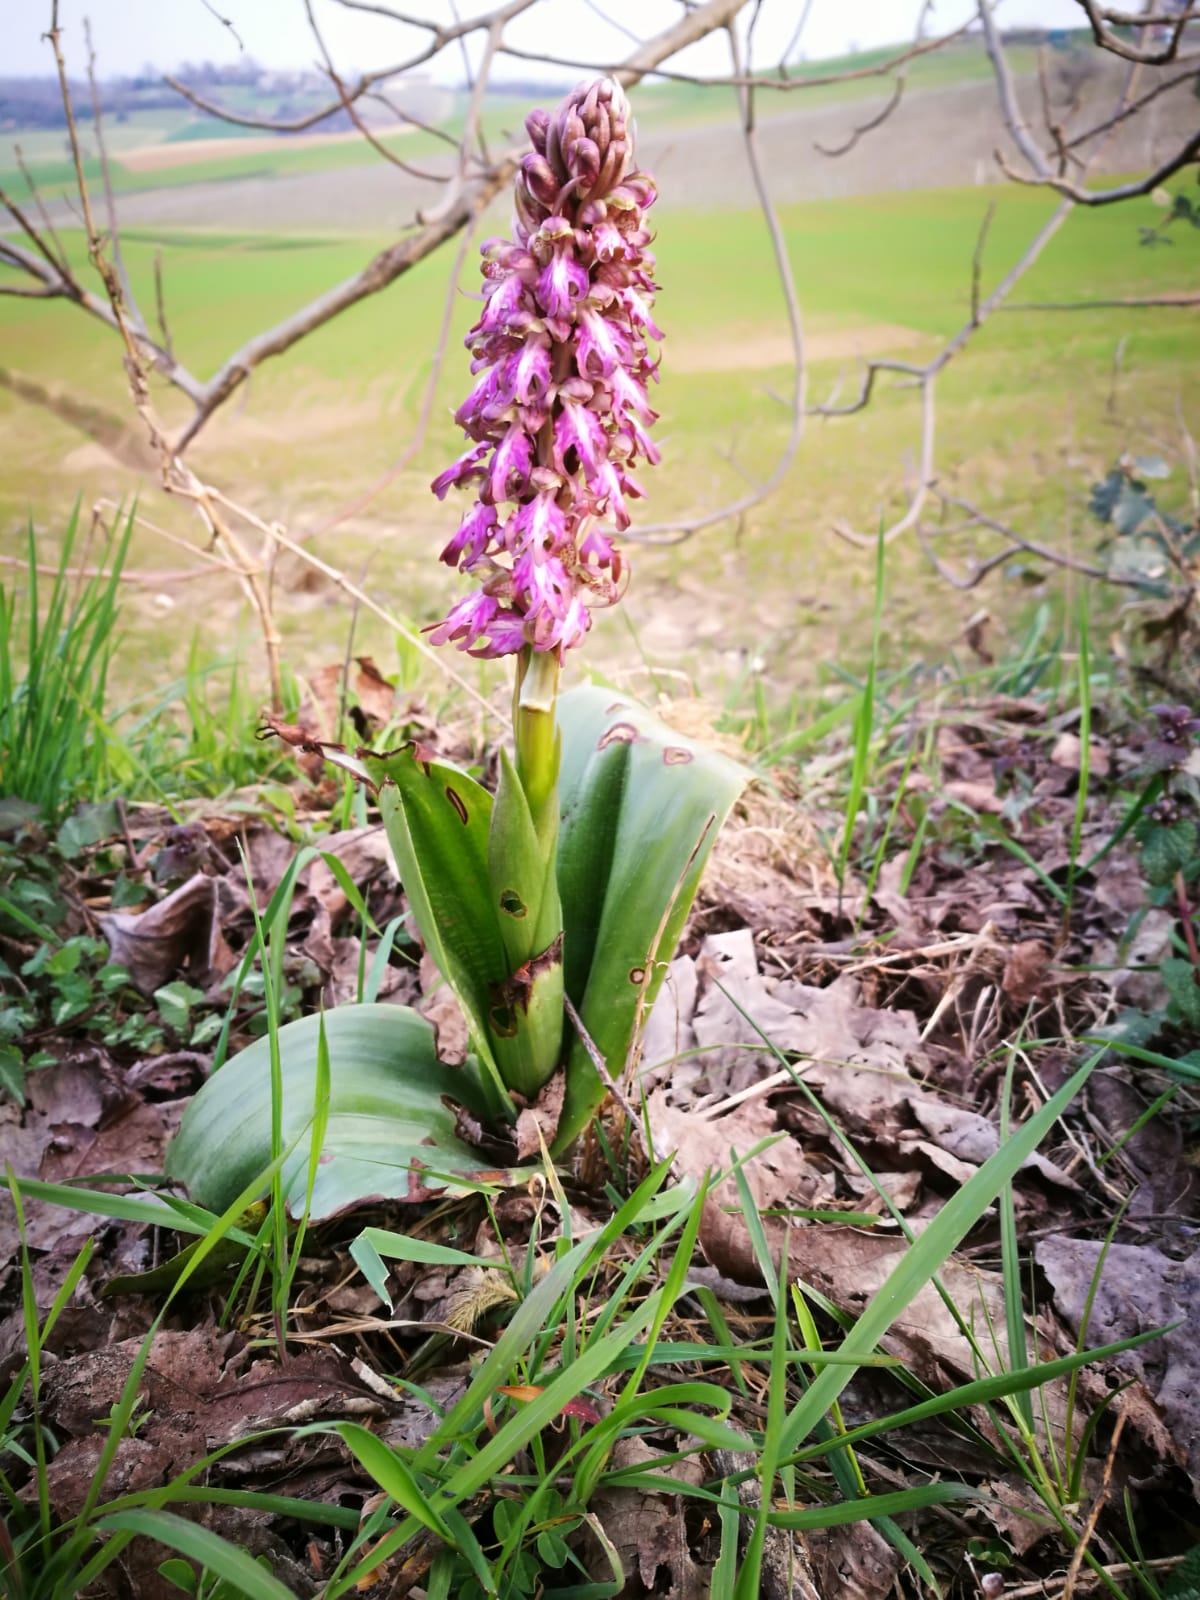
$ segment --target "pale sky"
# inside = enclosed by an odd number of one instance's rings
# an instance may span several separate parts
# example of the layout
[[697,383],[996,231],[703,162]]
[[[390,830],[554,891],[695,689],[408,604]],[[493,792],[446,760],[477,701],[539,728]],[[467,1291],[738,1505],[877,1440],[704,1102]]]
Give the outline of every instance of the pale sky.
[[[229,18],[250,55],[269,68],[303,68],[315,65],[316,53],[301,0],[166,0],[61,0],[60,11],[69,70],[82,73],[85,63],[81,20],[90,16],[100,76],[136,73],[146,64],[168,71],[186,60],[236,61],[241,53],[231,31],[218,19]],[[646,37],[679,19],[679,0],[545,0],[510,25],[506,36],[511,43],[601,65],[621,59],[633,46],[625,31]],[[912,37],[920,0],[814,0],[799,49],[811,60],[862,47],[891,43]],[[338,70],[346,73],[404,60],[428,36],[392,20],[345,9],[334,0],[313,0],[314,10]],[[49,0],[0,0],[0,75],[46,74],[54,69],[47,45],[40,39],[49,18]],[[755,38],[755,64],[774,66],[791,39],[802,9],[801,0],[765,0]],[[997,13],[1003,26],[1079,27],[1085,18],[1078,0],[1002,0]],[[727,43],[716,35],[678,58],[679,69],[703,74],[728,72]],[[976,10],[971,0],[938,0],[925,27],[928,33],[950,30]],[[396,0],[396,9],[435,20],[450,20],[452,0]],[[460,82],[463,59],[456,46],[438,59],[437,77]],[[515,58],[500,58],[493,78],[537,76],[536,67]],[[495,0],[461,0],[459,15],[468,16],[490,9]]]

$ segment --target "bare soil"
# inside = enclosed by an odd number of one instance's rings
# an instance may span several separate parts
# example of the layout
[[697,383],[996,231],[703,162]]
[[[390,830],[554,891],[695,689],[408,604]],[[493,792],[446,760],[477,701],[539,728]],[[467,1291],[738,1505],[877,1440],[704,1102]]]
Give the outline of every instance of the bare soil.
[[[362,135],[354,129],[341,132],[285,135],[265,134],[196,140],[184,140],[141,146],[121,153],[121,165],[134,172],[166,170],[237,155],[310,149],[358,141],[362,143]],[[389,137],[415,131],[411,126],[399,125],[387,129]]]

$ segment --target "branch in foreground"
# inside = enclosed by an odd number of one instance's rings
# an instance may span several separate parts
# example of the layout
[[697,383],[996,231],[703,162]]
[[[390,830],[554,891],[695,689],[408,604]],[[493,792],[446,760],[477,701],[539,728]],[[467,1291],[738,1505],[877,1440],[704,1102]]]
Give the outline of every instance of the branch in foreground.
[[[209,420],[260,364],[291,349],[298,341],[345,310],[389,286],[471,222],[509,181],[525,148],[524,144],[504,150],[489,171],[461,182],[449,201],[427,215],[419,232],[383,250],[359,272],[322,295],[272,329],[255,336],[228,358],[195,398],[198,409],[173,446],[177,455],[185,451]],[[633,52],[614,74],[625,88],[637,82],[663,60],[728,23],[747,0],[708,0]],[[512,0],[509,5],[490,15],[491,25],[525,7],[531,0]]]
[[[1180,9],[1156,15],[1150,5],[1140,14],[1122,12],[1098,5],[1095,0],[1078,0],[1088,19],[1096,45],[1130,62],[1148,65],[1165,65],[1176,59],[1184,31],[1189,22],[1200,19],[1200,9],[1189,4]],[[1160,49],[1131,44],[1112,31],[1114,27],[1128,27],[1142,30],[1165,27],[1171,29],[1167,41]]]
[[[992,66],[1004,122],[1029,171],[1020,173],[998,148],[994,158],[1007,179],[1025,186],[1050,188],[1064,198],[1081,205],[1094,207],[1108,205],[1147,194],[1200,155],[1200,132],[1193,135],[1176,152],[1146,177],[1096,192],[1052,170],[1022,112],[1001,36],[996,26],[992,0],[977,0],[985,45]],[[1087,136],[1103,131],[1112,132],[1133,114],[1131,77],[1114,115]],[[1119,49],[1115,52],[1134,64],[1157,64],[1173,59],[1182,33],[1182,22],[1174,34],[1174,46],[1168,55],[1156,56]],[[1093,20],[1094,31],[1098,29],[1100,13],[1093,0],[1079,0]],[[1059,134],[1056,141],[1063,153],[1070,149]],[[1109,49],[1100,32],[1096,31],[1097,43]]]
[[255,562],[215,508],[210,491],[172,451],[165,432],[152,405],[142,353],[127,308],[119,275],[104,253],[104,243],[94,220],[62,48],[57,0],[52,0],[50,28],[47,37],[54,55],[90,258],[105,288],[111,312],[125,345],[125,369],[134,406],[160,459],[164,487],[192,501],[204,521],[213,543],[224,548],[237,568],[243,588],[258,615],[263,634],[274,706],[282,705],[282,676],[279,650],[280,640],[274,621],[270,597],[260,564]]

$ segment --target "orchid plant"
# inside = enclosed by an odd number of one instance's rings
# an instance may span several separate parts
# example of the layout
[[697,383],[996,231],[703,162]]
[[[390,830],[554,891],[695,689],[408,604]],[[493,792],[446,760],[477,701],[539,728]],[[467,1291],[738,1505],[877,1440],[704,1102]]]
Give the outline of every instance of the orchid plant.
[[526,120],[531,146],[516,174],[512,236],[482,245],[483,309],[467,340],[475,384],[456,414],[469,446],[431,485],[439,499],[461,489],[473,497],[441,556],[474,584],[430,636],[481,658],[514,658],[513,751],[501,750],[496,794],[415,743],[388,753],[320,746],[328,758],[356,775],[377,799],[419,935],[468,1020],[472,1053],[460,1067],[440,1061],[432,1027],[407,1007],[361,1004],[286,1025],[227,1062],[191,1104],[167,1166],[201,1203],[223,1208],[273,1161],[283,1161],[289,1205],[319,1217],[370,1196],[415,1198],[498,1175],[476,1146],[482,1120],[501,1126],[543,1093],[558,1117],[551,1151],[563,1151],[591,1121],[613,1080],[633,1066],[642,1022],[662,981],[717,831],[744,783],[741,767],[678,733],[629,698],[590,684],[559,694],[563,658],[586,638],[594,610],[620,600],[626,571],[613,539],[630,526],[629,503],[644,494],[634,469],[658,462],[648,384],[657,378],[654,264],[646,216],[657,195],[652,178],[636,169],[630,104],[613,79],[580,84],[551,115],[537,110]]

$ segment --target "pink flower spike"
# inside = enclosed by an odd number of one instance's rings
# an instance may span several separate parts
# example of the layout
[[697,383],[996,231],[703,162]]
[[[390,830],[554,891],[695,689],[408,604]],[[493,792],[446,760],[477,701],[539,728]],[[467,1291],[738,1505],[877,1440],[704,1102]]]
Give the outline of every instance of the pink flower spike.
[[512,239],[491,238],[482,247],[483,304],[467,341],[474,385],[455,416],[473,445],[432,484],[440,498],[457,485],[473,489],[473,503],[442,552],[444,562],[475,573],[481,585],[432,628],[432,639],[489,659],[531,648],[559,654],[581,643],[591,624],[591,608],[618,600],[624,565],[611,536],[631,523],[627,503],[644,494],[629,468],[635,460],[658,461],[649,430],[657,418],[645,390],[659,367],[646,342],[662,338],[653,316],[655,266],[645,212],[656,197],[653,181],[635,168],[633,123],[628,100],[618,83],[606,78],[579,85],[551,114],[532,112],[526,123],[533,148],[521,159],[513,191]]
[[498,610],[499,601],[479,589],[457,603],[444,621],[430,629],[430,643],[437,645],[452,641],[458,642],[460,648],[466,649],[473,640],[486,629]]
[[566,540],[566,519],[553,493],[540,494],[519,509],[512,521],[512,529],[517,549],[538,552],[558,549]]
[[491,493],[494,502],[519,498],[521,488],[525,484],[532,462],[532,441],[518,423],[512,423],[495,450],[489,476]]

